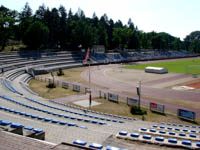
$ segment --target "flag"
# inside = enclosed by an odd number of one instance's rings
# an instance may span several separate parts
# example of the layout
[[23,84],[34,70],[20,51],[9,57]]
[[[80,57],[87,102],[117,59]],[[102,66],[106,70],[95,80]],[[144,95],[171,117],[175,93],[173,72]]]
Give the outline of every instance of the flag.
[[86,63],[89,57],[89,47],[86,53],[85,60],[84,58],[84,63]]

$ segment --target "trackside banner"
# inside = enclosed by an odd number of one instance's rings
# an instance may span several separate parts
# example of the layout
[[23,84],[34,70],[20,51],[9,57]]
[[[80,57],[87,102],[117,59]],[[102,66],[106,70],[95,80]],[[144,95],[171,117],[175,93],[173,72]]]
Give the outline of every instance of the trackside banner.
[[150,105],[150,110],[152,111],[161,112],[159,113],[164,113],[165,109],[165,106],[163,105],[151,102]]
[[178,109],[177,116],[178,114],[178,117],[185,119],[186,119],[194,121],[195,119],[195,112],[194,112],[187,110],[182,109]]

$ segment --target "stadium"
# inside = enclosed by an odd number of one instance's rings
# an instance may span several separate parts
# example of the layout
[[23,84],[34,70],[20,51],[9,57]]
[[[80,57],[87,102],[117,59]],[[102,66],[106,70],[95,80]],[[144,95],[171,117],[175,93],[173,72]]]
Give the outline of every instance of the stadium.
[[[0,54],[1,69],[0,102],[0,124],[1,134],[0,149],[12,149],[12,147],[22,149],[127,149],[199,149],[200,145],[200,128],[199,124],[200,119],[199,102],[200,95],[198,86],[199,82],[199,59],[197,54],[174,51],[169,55],[149,53],[143,53],[129,52],[125,54],[118,51],[110,53],[99,53],[92,50],[78,52],[62,51],[54,52],[48,51],[44,52],[4,53]],[[146,66],[163,67],[168,69],[169,73],[149,73],[144,71]],[[53,84],[57,85],[56,86],[57,91],[48,97],[41,95],[45,93],[41,87]],[[134,115],[129,112],[131,106],[143,107],[150,116],[145,114],[141,115]],[[186,65],[182,70],[176,68],[176,73],[169,67],[171,63],[180,63],[180,66]],[[58,72],[64,72],[64,76],[58,76]],[[71,91],[66,95],[61,95],[68,90]],[[58,91],[62,93],[58,97],[55,96]],[[162,66],[164,61],[169,66]],[[171,116],[170,120],[167,116]]]

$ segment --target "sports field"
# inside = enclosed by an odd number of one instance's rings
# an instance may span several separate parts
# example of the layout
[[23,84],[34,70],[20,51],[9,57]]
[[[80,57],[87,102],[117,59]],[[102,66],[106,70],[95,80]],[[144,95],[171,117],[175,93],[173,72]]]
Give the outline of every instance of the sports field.
[[125,66],[122,68],[131,69],[146,69],[144,68],[148,66],[159,67],[163,67],[167,69],[168,69],[169,72],[183,73],[188,74],[200,74],[200,58],[196,59],[195,57],[195,59],[179,60],[164,62],[160,62],[144,64],[131,65]]

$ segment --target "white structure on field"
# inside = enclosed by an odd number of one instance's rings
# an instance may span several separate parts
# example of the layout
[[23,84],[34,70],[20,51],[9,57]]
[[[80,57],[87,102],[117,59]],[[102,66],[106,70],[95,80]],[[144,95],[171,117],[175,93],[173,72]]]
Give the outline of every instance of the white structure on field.
[[160,67],[153,67],[149,66],[145,68],[145,72],[149,73],[153,73],[162,74],[168,73],[168,70],[164,68]]

